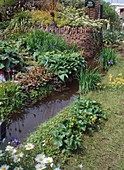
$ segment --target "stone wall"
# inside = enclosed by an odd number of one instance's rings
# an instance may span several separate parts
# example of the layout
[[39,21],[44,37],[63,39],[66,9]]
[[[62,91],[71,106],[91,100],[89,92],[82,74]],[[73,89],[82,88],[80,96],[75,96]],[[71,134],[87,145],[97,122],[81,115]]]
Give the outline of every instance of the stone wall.
[[[84,27],[86,28],[78,27],[72,27],[72,28],[68,26],[64,26],[64,28],[55,28],[54,31],[59,35],[57,36],[62,35],[62,36],[68,43],[68,45],[72,45],[74,44],[78,45],[78,46],[83,52],[83,57],[87,60],[94,57],[101,47],[101,39],[102,41],[101,31],[99,30],[95,30],[94,32],[94,29],[90,27]],[[40,28],[49,32],[52,32],[53,30],[53,28]]]

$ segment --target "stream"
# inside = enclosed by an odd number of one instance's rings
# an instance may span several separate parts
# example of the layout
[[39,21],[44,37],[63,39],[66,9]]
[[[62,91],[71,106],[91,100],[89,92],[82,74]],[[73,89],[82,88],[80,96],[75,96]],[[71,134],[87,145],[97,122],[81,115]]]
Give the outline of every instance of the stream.
[[67,86],[63,91],[57,92],[52,92],[52,94],[45,98],[39,101],[35,104],[32,106],[28,108],[26,108],[20,113],[13,114],[12,119],[11,117],[11,122],[8,128],[7,127],[6,142],[7,142],[11,140],[13,136],[18,138],[20,142],[24,142],[31,132],[35,131],[40,124],[48,120],[60,112],[63,108],[67,106],[74,101],[74,99],[78,97],[79,96],[77,92],[79,87],[78,82],[75,80],[70,83]]

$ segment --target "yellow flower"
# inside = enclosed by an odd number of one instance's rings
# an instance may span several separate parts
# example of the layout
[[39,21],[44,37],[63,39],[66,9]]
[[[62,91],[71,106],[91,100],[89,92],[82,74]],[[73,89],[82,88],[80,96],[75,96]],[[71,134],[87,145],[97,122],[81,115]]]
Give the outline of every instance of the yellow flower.
[[83,115],[86,116],[86,114]]
[[78,127],[80,127],[79,125]]
[[66,134],[69,135],[69,133]]
[[0,84],[1,89],[2,87],[2,85]]
[[103,87],[106,88],[106,86]]
[[93,118],[93,116],[90,116],[90,118]]
[[97,83],[97,85],[100,85],[100,83]]
[[122,73],[119,73],[118,76],[122,76]]
[[74,125],[74,123],[71,123],[71,125]]
[[74,121],[76,119],[73,117],[72,121]]
[[108,83],[111,84],[111,82]]
[[74,137],[74,135],[71,136]]
[[101,120],[100,117],[99,120]]
[[116,79],[117,80],[119,80],[118,76]]
[[122,86],[119,86],[120,89]]
[[100,88],[102,87],[101,85]]
[[108,80],[111,81],[111,78]]

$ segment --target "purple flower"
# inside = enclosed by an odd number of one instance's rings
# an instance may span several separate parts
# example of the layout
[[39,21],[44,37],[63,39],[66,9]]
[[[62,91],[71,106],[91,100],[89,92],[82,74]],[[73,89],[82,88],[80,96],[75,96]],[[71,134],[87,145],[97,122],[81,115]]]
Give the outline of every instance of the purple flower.
[[99,58],[102,60],[103,60],[103,57]]
[[107,63],[110,64],[110,62]]
[[64,32],[64,28],[62,28],[63,33]]
[[38,24],[41,25],[41,23]]
[[43,26],[41,27],[46,28],[44,24],[41,25]]
[[113,64],[113,62],[114,61],[110,60],[110,64]]
[[53,22],[50,23],[53,25]]
[[32,80],[31,85],[33,85],[33,81]]
[[48,46],[48,44],[45,45]]
[[14,73],[15,72],[14,67],[12,72]]
[[39,21],[35,22],[38,23],[38,22]]
[[80,38],[80,35],[78,35],[78,38]]
[[34,28],[37,28],[37,26],[34,26]]
[[4,139],[0,140],[0,143],[4,142],[3,141],[3,140]]
[[52,27],[49,26],[46,28],[50,29]]
[[56,46],[56,44],[53,44],[53,46]]
[[53,48],[53,46],[49,47],[52,48]]
[[41,51],[43,49],[41,46]]

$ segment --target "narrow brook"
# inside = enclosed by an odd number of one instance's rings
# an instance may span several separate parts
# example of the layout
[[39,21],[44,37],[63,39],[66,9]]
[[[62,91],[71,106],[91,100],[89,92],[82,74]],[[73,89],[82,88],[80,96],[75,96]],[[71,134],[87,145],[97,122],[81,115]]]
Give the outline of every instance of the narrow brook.
[[58,113],[65,107],[74,101],[74,99],[78,97],[77,91],[79,86],[77,81],[74,81],[66,86],[68,87],[64,90],[60,92],[54,92],[49,96],[42,100],[37,102],[36,104],[28,108],[25,108],[22,112],[18,114],[19,113],[14,114],[11,120],[11,123],[7,129],[7,133],[6,142],[10,141],[12,138],[13,137],[17,137],[21,142],[25,141],[26,137],[27,137],[31,134],[30,133],[36,130],[38,126],[39,125],[44,122],[47,121]]

